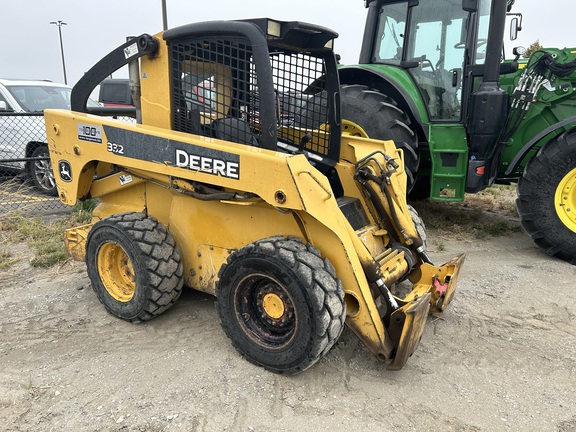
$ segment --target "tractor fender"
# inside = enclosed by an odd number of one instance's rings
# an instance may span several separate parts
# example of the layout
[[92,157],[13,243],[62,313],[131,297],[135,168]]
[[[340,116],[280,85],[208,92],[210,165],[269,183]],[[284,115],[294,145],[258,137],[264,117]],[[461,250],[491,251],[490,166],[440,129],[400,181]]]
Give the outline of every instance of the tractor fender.
[[576,123],[576,116],[572,116],[554,124],[545,129],[539,133],[527,143],[521,149],[512,160],[509,165],[506,171],[505,170],[505,175],[509,175],[514,172],[520,163],[524,158],[528,152],[544,138],[551,133],[572,123]]
[[420,112],[413,98],[405,88],[395,81],[373,69],[359,65],[354,66],[343,66],[338,69],[341,85],[350,85],[355,84],[364,85],[376,89],[382,93],[392,98],[398,105],[409,117],[416,133],[418,134],[419,141],[429,141],[429,132],[428,128],[422,126],[424,121]]

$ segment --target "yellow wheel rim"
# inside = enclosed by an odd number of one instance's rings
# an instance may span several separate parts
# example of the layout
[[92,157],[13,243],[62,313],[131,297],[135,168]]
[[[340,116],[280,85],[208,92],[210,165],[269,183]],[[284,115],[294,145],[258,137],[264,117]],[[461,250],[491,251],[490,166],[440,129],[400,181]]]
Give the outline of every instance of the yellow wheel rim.
[[342,122],[342,135],[354,136],[358,137],[369,138],[368,134],[364,130],[361,126],[351,121],[343,119]]
[[97,262],[98,273],[105,288],[111,297],[120,302],[128,302],[133,298],[136,286],[134,270],[130,260],[123,248],[114,242],[109,242],[102,245],[98,251]]
[[280,319],[284,314],[285,310],[285,306],[283,301],[277,294],[269,293],[264,296],[262,303],[262,306],[267,315],[274,319]]
[[576,233],[576,168],[566,174],[558,185],[555,196],[555,205],[556,211],[560,219],[567,228]]

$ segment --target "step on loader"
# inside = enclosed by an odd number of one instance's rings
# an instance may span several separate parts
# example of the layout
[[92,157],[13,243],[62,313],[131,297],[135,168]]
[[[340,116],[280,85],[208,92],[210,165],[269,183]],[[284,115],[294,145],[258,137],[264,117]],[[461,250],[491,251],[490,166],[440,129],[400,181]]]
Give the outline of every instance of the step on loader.
[[[51,158],[61,200],[68,205],[90,198],[99,199],[90,224],[67,230],[65,239],[70,256],[85,261],[93,289],[106,309],[119,318],[135,322],[152,319],[170,308],[177,300],[184,285],[216,296],[222,327],[236,349],[250,361],[278,373],[293,374],[309,368],[332,348],[346,323],[376,357],[389,362],[389,369],[401,369],[420,342],[428,313],[441,313],[452,299],[464,256],[458,256],[441,266],[432,264],[417,228],[423,229],[417,215],[407,204],[403,155],[393,142],[341,135],[338,67],[332,47],[336,32],[310,24],[259,19],[240,21],[219,21],[189,24],[152,36],[145,34],[127,41],[98,62],[72,89],[72,111],[46,110],[45,117]],[[100,82],[123,65],[129,66],[136,122],[123,121],[105,116],[110,111],[85,107],[89,95]],[[411,289],[403,298],[395,292],[401,282]]]

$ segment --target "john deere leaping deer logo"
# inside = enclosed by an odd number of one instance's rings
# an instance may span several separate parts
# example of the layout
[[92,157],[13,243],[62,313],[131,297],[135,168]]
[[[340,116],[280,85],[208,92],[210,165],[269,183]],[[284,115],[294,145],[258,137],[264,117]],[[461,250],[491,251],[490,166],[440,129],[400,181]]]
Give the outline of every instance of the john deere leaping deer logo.
[[72,180],[72,173],[71,166],[69,162],[65,160],[61,160],[58,164],[58,169],[60,177],[64,182],[71,182]]

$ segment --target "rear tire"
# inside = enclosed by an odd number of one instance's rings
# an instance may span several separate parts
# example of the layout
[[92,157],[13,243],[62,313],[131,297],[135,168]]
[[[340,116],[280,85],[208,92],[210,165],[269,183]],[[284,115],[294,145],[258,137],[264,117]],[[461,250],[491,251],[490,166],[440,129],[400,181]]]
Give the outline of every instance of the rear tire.
[[535,156],[528,163],[518,184],[516,205],[521,219],[522,226],[540,248],[545,250],[549,255],[557,257],[572,264],[576,264],[576,129],[562,134],[542,147]]
[[[28,168],[29,174],[36,188],[40,190],[44,194],[53,196],[57,195],[57,188],[50,160],[33,160],[29,162]],[[43,157],[50,157],[47,145],[40,145],[34,149],[31,155],[32,158]]]
[[250,361],[275,373],[293,374],[303,371],[315,363],[330,350],[342,332],[346,315],[343,288],[340,281],[336,278],[334,268],[327,259],[322,259],[318,250],[309,244],[305,245],[295,238],[271,237],[250,244],[231,255],[220,271],[217,286],[217,306],[223,329],[236,349]]
[[296,110],[294,120],[295,118],[295,126],[310,129],[318,129],[320,126],[328,121],[328,96],[326,91],[322,91],[320,92],[308,97],[304,103]]
[[398,148],[403,149],[405,169],[408,178],[407,187],[408,192],[412,191],[420,162],[420,156],[418,152],[418,141],[416,135],[410,126],[410,121],[405,112],[401,110],[393,99],[379,92],[362,85],[342,85],[341,90],[341,105],[342,119],[350,121],[362,128],[369,137],[381,140],[393,140]]
[[96,223],[89,232],[86,249],[86,261],[88,273],[92,286],[100,301],[109,312],[122,319],[133,322],[149,320],[168,310],[180,296],[183,284],[183,268],[178,247],[166,228],[154,218],[140,213],[123,213],[106,218]]

